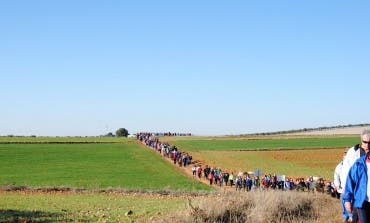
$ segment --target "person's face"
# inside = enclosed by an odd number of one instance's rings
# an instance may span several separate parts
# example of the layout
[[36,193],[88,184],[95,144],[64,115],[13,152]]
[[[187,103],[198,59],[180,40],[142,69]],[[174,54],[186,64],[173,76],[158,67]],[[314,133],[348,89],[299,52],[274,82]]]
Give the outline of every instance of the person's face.
[[366,135],[362,136],[362,142],[361,146],[367,153],[369,150],[370,138]]

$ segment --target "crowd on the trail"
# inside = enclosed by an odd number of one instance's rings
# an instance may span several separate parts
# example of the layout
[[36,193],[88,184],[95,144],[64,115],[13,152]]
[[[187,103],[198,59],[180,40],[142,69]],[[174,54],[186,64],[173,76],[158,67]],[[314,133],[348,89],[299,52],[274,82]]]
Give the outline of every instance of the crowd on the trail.
[[162,136],[165,133],[141,133],[137,134],[137,139],[147,146],[151,147],[163,155],[171,159],[173,163],[182,166],[192,165],[191,169],[193,177],[208,181],[210,185],[214,185],[220,187],[227,186],[238,191],[269,190],[267,189],[278,190],[290,190],[320,192],[326,192],[334,197],[341,198],[343,222],[351,222],[370,223],[370,179],[370,129],[364,129],[361,134],[361,143],[354,146],[345,151],[342,159],[335,169],[334,174],[334,181],[325,184],[324,180],[320,177],[309,176],[307,179],[303,178],[298,178],[294,179],[283,175],[269,174],[263,175],[253,172],[242,172],[234,173],[233,171],[221,170],[221,168],[204,165],[192,160],[192,156],[185,152],[183,152],[175,146],[168,143],[159,142],[158,136]]
[[162,142],[156,137],[162,133],[140,133],[138,134],[137,135],[137,139],[147,146],[152,148],[160,153],[164,156],[171,159],[172,160],[174,164],[178,164],[180,167],[190,165],[192,161],[192,157],[188,153],[182,152],[174,145],[172,146],[168,143]]
[[[324,192],[326,187],[323,179],[321,178],[314,179],[314,177],[310,175],[307,179],[301,178],[297,178],[295,179],[283,176],[278,176],[275,174],[268,174],[261,176],[255,176],[254,173],[241,171],[237,173],[232,172],[225,170],[224,171],[219,168],[215,168],[207,166],[206,164],[203,170],[201,165],[194,165],[192,168],[193,176],[197,177],[200,179],[202,178],[208,181],[210,185],[216,185],[220,187],[225,186],[234,187],[236,191],[269,190],[267,189],[280,190],[313,191]],[[330,188],[326,189],[329,193]]]
[[150,135],[156,137],[172,136],[176,137],[177,136],[192,136],[192,134],[190,133],[182,133],[166,132],[142,132],[140,133],[135,134],[138,135]]
[[275,174],[268,174],[261,176],[256,176],[254,173],[241,171],[236,173],[216,167],[212,167],[208,165],[204,165],[194,162],[192,156],[188,153],[182,151],[174,145],[170,145],[169,143],[159,141],[158,135],[159,136],[163,135],[163,133],[154,133],[145,132],[136,134],[137,140],[158,152],[165,157],[170,158],[174,164],[183,167],[192,165],[191,169],[193,176],[207,181],[209,184],[221,187],[226,186],[233,188],[237,191],[268,190],[268,189],[279,190],[316,191],[332,193],[333,190],[330,183],[326,185],[325,184],[323,179],[310,176],[307,179],[303,178],[296,178],[294,179],[290,177],[278,176]]

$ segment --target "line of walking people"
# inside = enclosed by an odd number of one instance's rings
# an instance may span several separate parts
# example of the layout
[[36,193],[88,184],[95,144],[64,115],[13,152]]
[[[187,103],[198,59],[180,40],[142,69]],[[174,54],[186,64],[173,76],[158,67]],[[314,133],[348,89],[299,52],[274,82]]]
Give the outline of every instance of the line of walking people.
[[164,142],[160,142],[155,133],[139,133],[137,134],[136,135],[137,139],[145,145],[152,148],[160,153],[164,156],[170,158],[173,162],[175,164],[179,165],[180,167],[184,166],[185,167],[189,165],[192,161],[192,156],[189,154],[181,151],[174,145],[172,146],[168,143]]
[[[267,190],[271,189],[276,190],[286,190],[309,191],[315,191],[315,190],[324,192],[324,181],[321,179],[314,181],[312,175],[305,180],[304,178],[298,178],[294,179],[283,176],[278,176],[274,174],[267,174],[263,176],[255,176],[254,173],[240,171],[235,175],[233,171],[221,170],[221,168],[213,167],[207,165],[203,166],[199,164],[193,164],[192,169],[193,177],[197,177],[208,181],[210,185],[218,185],[219,187],[226,186],[235,187],[235,190],[243,191],[260,190]],[[166,157],[170,158],[174,164],[185,167],[191,164],[193,159],[191,155],[178,149],[175,145],[170,145],[169,143],[161,142],[157,137],[158,133],[138,133],[136,135],[137,139],[147,146],[157,151]]]
[[213,168],[206,165],[203,170],[201,165],[193,165],[192,169],[193,177],[197,176],[200,180],[203,176],[203,178],[209,180],[209,185],[217,185],[222,187],[223,185],[233,187],[235,186],[235,190],[243,191],[260,190],[267,190],[271,189],[276,190],[286,190],[309,191],[316,191],[323,192],[329,189],[325,190],[325,185],[324,181],[321,177],[315,181],[313,177],[311,176],[306,179],[302,178],[296,178],[294,181],[293,178],[288,178],[284,176],[278,176],[275,174],[268,174],[261,177],[259,176],[254,176],[254,174],[249,172],[240,172],[234,176],[234,172],[223,171],[219,168]]
[[[302,178],[297,178],[294,182],[292,178],[277,179],[276,175],[266,175],[261,178],[258,176],[252,176],[248,173],[239,172],[234,178],[234,172],[223,171],[219,168],[214,168],[207,166],[203,169],[201,165],[192,167],[194,176],[203,177],[209,181],[210,185],[228,186],[233,187],[235,184],[235,189],[248,191],[256,189],[262,189],[260,190],[271,189],[313,191],[318,189],[329,192],[334,192],[339,195],[341,201],[343,222],[370,223],[370,154],[369,150],[370,140],[370,129],[364,129],[360,135],[361,139],[360,143],[348,149],[343,155],[343,159],[336,167],[334,173],[334,181],[328,185],[323,189],[325,184],[322,178],[315,182],[310,176],[306,181]],[[185,166],[192,164],[192,155],[182,152],[175,146],[171,146],[167,143],[162,143],[151,133],[139,133],[136,138],[146,145],[158,151],[163,155],[171,158],[176,165]]]

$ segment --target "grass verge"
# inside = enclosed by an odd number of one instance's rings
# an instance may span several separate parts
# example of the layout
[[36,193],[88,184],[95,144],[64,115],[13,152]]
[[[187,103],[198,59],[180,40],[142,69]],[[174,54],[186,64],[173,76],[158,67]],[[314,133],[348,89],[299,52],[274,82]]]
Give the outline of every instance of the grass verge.
[[0,144],[0,185],[28,186],[29,187],[69,187],[95,189],[104,188],[118,188],[144,190],[184,190],[188,191],[197,190],[211,190],[210,187],[192,179],[162,158],[158,154],[151,150],[144,148],[136,143],[128,142],[124,144],[5,144]]

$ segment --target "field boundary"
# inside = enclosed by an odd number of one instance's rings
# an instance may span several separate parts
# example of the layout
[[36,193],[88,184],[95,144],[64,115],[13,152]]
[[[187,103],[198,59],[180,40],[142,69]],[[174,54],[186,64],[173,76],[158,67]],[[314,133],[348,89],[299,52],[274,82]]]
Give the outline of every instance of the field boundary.
[[171,190],[158,190],[136,189],[113,188],[103,189],[88,189],[84,188],[64,187],[37,187],[19,186],[15,186],[11,185],[9,186],[0,186],[0,193],[13,192],[37,193],[87,193],[110,194],[133,195],[158,195],[163,196],[182,197],[193,196],[193,197],[210,195],[215,191],[189,191],[183,190],[185,191]]

